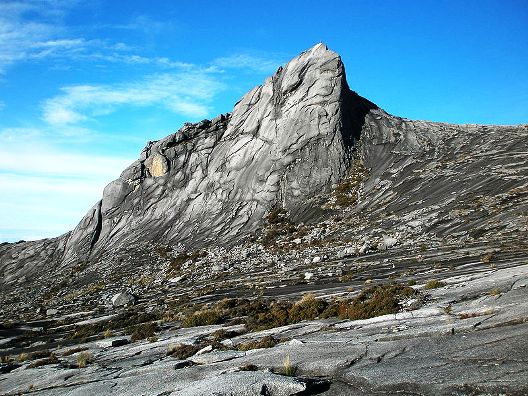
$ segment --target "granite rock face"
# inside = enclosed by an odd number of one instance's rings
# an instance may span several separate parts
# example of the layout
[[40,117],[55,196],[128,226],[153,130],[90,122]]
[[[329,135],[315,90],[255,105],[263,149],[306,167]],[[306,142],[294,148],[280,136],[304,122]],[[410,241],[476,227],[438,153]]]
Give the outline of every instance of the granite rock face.
[[322,192],[327,192],[343,177],[350,163],[352,150],[368,112],[374,105],[348,89],[343,65],[339,56],[321,43],[291,61],[263,83],[246,94],[236,105],[232,113],[194,124],[187,124],[177,132],[159,141],[147,143],[139,159],[122,172],[121,176],[106,187],[101,201],[94,205],[73,231],[56,240],[49,241],[58,257],[53,260],[66,264],[78,260],[84,260],[114,247],[147,239],[160,242],[199,246],[209,242],[232,243],[257,228],[268,211],[275,206],[282,206],[291,211],[295,220],[309,218],[313,197]]

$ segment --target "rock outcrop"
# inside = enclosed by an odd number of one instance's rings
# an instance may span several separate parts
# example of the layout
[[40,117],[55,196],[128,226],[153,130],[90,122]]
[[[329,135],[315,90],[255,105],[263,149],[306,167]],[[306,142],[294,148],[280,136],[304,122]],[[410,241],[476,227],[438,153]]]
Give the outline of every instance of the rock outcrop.
[[294,219],[309,219],[314,196],[330,190],[347,172],[355,142],[359,137],[365,116],[374,105],[348,89],[343,65],[339,56],[321,43],[291,61],[263,83],[246,94],[236,105],[231,113],[195,124],[187,124],[177,132],[161,140],[148,143],[138,160],[125,169],[120,177],[105,188],[102,199],[90,210],[73,231],[50,243],[63,255],[53,259],[65,264],[91,257],[114,247],[147,239],[164,243],[180,243],[197,247],[213,241],[226,244],[236,241],[258,228],[267,212],[274,206],[282,206],[291,211]]

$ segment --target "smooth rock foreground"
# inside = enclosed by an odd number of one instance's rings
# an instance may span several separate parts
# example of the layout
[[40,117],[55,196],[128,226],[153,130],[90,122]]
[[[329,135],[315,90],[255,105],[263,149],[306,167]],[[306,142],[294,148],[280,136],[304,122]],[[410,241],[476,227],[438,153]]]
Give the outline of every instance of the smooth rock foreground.
[[[138,159],[105,189],[102,200],[92,208],[73,231],[54,239],[0,245],[0,395],[32,394],[43,395],[253,395],[371,395],[375,394],[432,395],[528,395],[528,244],[528,127],[520,126],[455,125],[403,119],[388,114],[349,89],[340,57],[320,44],[298,56],[241,99],[230,114],[186,126],[161,141],[149,142]],[[401,302],[400,313],[360,320],[318,319],[234,336],[217,343],[215,334],[219,329],[244,333],[243,316],[233,323],[183,328],[179,309],[194,303],[197,309],[229,297],[296,300],[309,291],[320,299],[353,299],[366,287],[393,282],[414,285],[420,296]],[[167,354],[174,344],[194,347],[192,354],[182,359]],[[280,343],[266,348],[240,348],[272,335]],[[138,333],[127,320],[140,314],[148,326]],[[123,320],[110,331],[106,327],[113,320]],[[93,333],[76,333],[88,325]]]

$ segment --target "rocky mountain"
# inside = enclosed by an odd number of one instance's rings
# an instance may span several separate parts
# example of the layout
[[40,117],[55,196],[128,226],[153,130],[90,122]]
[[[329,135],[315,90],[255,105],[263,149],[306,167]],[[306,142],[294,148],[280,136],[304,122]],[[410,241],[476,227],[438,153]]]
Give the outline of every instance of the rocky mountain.
[[[341,57],[320,43],[283,66],[263,83],[246,94],[230,113],[189,125],[161,140],[148,143],[138,159],[104,189],[103,196],[72,231],[53,239],[0,245],[0,333],[0,354],[33,353],[45,345],[56,357],[44,365],[52,380],[36,384],[37,394],[111,394],[211,394],[215,382],[224,394],[243,394],[251,383],[257,394],[368,394],[396,392],[406,394],[522,394],[528,390],[524,339],[527,333],[528,181],[528,126],[457,125],[405,119],[391,115],[349,89]],[[28,390],[19,383],[28,376],[35,382],[39,369],[6,360],[6,376],[0,376],[0,387],[7,395]],[[68,358],[71,345],[94,352],[88,377]],[[365,316],[353,316],[350,310],[385,292],[390,303]],[[175,365],[191,374],[174,371],[174,358],[164,353],[173,342],[198,349]],[[296,361],[293,379],[258,369],[275,369],[285,353]],[[265,335],[273,337],[272,347],[252,355],[248,343],[261,341]],[[149,327],[151,340],[130,345],[139,326]],[[98,341],[105,329],[114,333],[116,344]],[[137,374],[146,378],[147,388],[126,381]],[[215,331],[232,332],[219,347]],[[56,375],[59,366],[70,373],[73,383]],[[161,385],[154,379],[162,373],[173,380]],[[121,362],[112,381],[107,377],[117,361]],[[249,363],[258,371],[236,370]],[[312,295],[289,306],[309,291]],[[400,366],[417,375],[402,374]],[[210,319],[197,320],[205,311]],[[452,358],[463,349],[467,355]],[[205,374],[214,373],[213,383]],[[209,326],[187,326],[190,322]]]
[[343,65],[338,55],[319,44],[282,67],[262,85],[248,92],[236,105],[231,113],[195,124],[187,124],[177,132],[159,141],[149,142],[142,152],[140,158],[123,171],[120,177],[105,188],[102,199],[91,209],[72,232],[51,241],[3,247],[2,263],[17,253],[2,278],[7,281],[27,274],[19,266],[25,262],[32,268],[43,259],[62,265],[95,257],[102,252],[144,240],[198,247],[214,242],[232,244],[258,228],[267,212],[277,205],[286,208],[295,220],[310,219],[315,206],[312,198],[322,192],[327,192],[342,179],[350,165],[353,150],[368,112],[374,105],[348,89]]

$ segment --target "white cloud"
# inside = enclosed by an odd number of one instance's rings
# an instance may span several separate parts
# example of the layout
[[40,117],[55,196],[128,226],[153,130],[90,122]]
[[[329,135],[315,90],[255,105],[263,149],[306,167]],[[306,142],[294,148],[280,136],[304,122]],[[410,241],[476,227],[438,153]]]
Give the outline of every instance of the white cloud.
[[[69,2],[44,1],[3,1],[0,5],[0,73],[4,72],[7,67],[15,62],[44,56],[65,46],[69,48],[80,44],[74,40],[55,40],[54,38],[63,33],[58,20],[73,3]],[[33,15],[32,20],[25,17],[29,14]]]
[[[0,4],[0,74],[5,73],[8,67],[19,62],[23,62],[53,58],[77,61],[95,61],[142,65],[148,64],[163,68],[185,68],[192,65],[181,62],[173,61],[165,57],[147,57],[134,53],[132,47],[125,43],[102,39],[88,39],[84,37],[77,37],[69,31],[63,22],[64,17],[72,7],[76,5],[78,1],[57,1],[49,0],[27,1],[23,2],[4,0]],[[151,35],[164,29],[164,25],[143,17],[137,17],[129,27],[141,30],[148,29]]]
[[[55,144],[49,144],[38,130],[28,129],[6,130],[0,132],[0,215],[0,241],[24,239],[33,239],[56,236],[74,228],[77,222],[82,218],[89,208],[101,198],[103,189],[110,181],[118,177],[122,170],[132,162],[133,158],[116,157],[72,152],[71,148],[64,149]],[[18,131],[18,138],[14,136]]]
[[203,117],[207,115],[209,110],[207,105],[217,92],[224,86],[212,76],[199,70],[194,71],[150,76],[140,81],[128,83],[105,85],[82,85],[70,86],[62,88],[62,94],[45,101],[43,105],[43,118],[48,124],[55,125],[75,124],[88,118],[112,113],[120,107],[129,106],[144,106],[161,105],[172,111],[191,117]]
[[101,178],[108,178],[110,174],[117,178],[122,170],[132,161],[128,159],[94,155],[68,153],[55,147],[44,146],[42,142],[34,144],[26,142],[23,144],[18,142],[13,144],[2,144],[2,148],[0,148],[0,171],[10,173],[21,175],[26,174],[32,177],[37,176],[42,176],[73,177],[77,179],[90,180],[98,180]]
[[283,62],[277,59],[251,55],[251,54],[240,53],[218,58],[212,62],[213,66],[216,66],[220,68],[233,69],[245,69],[265,73],[270,73],[275,71]]

